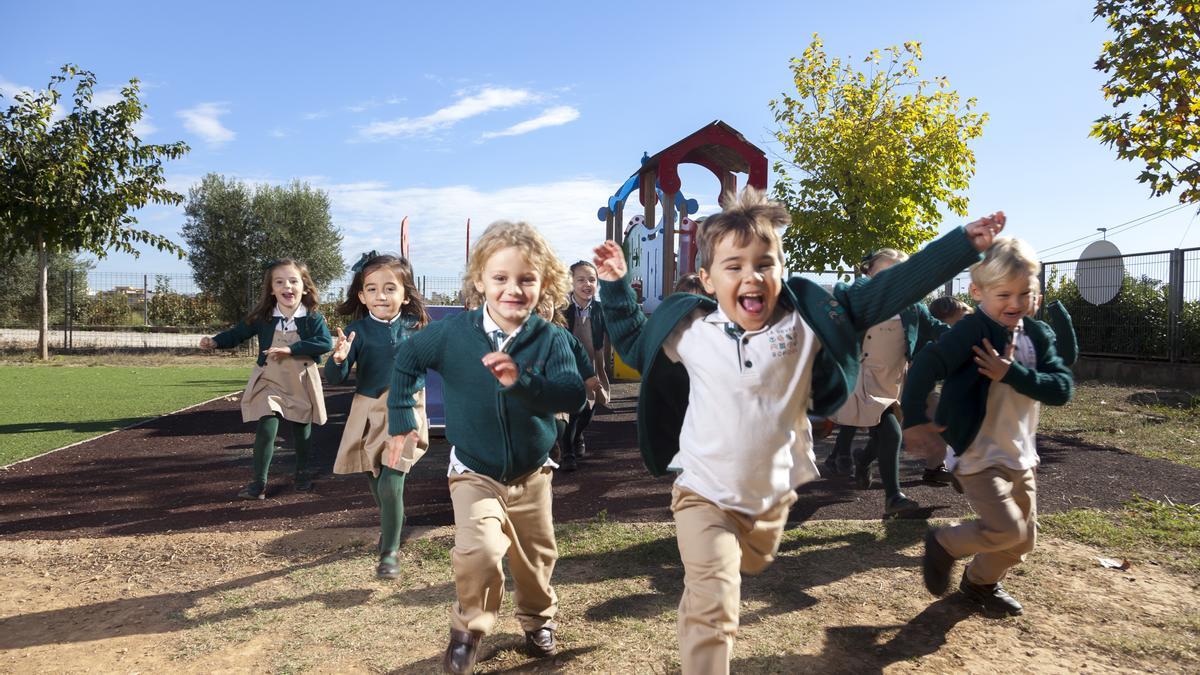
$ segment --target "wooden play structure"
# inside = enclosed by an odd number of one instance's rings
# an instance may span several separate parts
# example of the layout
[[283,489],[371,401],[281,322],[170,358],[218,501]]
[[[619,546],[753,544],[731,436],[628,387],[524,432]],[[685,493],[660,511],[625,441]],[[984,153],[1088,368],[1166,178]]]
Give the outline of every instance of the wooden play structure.
[[[722,121],[716,120],[655,154],[642,159],[641,166],[598,212],[598,217],[606,222],[606,237],[622,245],[625,233],[623,216],[625,202],[636,186],[643,208],[641,227],[654,234],[660,230],[655,221],[657,206],[663,207],[660,240],[651,249],[656,256],[661,255],[661,263],[647,268],[654,268],[655,286],[665,296],[673,287],[678,275],[692,272],[696,255],[696,242],[692,232],[675,228],[696,210],[696,201],[682,198],[678,166],[682,164],[695,164],[705,167],[716,176],[721,186],[718,202],[723,204],[724,194],[738,191],[737,173],[747,174],[746,184],[761,190],[766,190],[768,164],[764,151],[746,140],[742,134]],[[676,261],[676,234],[681,235],[678,257],[678,271]]]

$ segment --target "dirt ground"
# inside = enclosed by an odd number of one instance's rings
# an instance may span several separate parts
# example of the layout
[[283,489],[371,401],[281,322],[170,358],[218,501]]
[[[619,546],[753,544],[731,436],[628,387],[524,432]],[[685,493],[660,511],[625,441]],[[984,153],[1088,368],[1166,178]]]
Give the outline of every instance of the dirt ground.
[[[421,532],[402,547],[404,578],[391,584],[371,578],[373,530],[333,528],[316,531],[165,534],[94,539],[0,540],[0,564],[5,590],[0,600],[0,672],[377,672],[420,673],[436,671],[454,591],[449,571],[450,528]],[[839,672],[1195,672],[1199,667],[1200,601],[1194,581],[1148,562],[1123,572],[1100,568],[1089,546],[1046,540],[1007,585],[1029,608],[1023,617],[1002,620],[982,617],[956,595],[934,600],[920,589],[918,524],[885,534],[878,523],[823,521],[801,525],[786,538],[778,561],[764,574],[744,580],[742,625],[735,654],[734,672],[764,673]],[[497,631],[482,646],[480,672],[677,672],[674,626],[682,574],[667,525],[609,523],[612,538],[589,542],[586,531],[559,533],[563,554],[554,576],[560,600],[560,655],[535,661],[520,653],[521,634],[507,599]]]
[[[315,465],[324,472],[313,493],[297,493],[289,488],[294,456],[284,438],[273,465],[270,497],[262,502],[244,502],[231,498],[249,480],[253,424],[243,424],[234,396],[0,470],[0,535],[9,538],[66,538],[206,531],[293,530],[373,526],[378,515],[362,476],[334,476],[329,473],[351,397],[348,388],[328,388],[329,423],[314,429]],[[587,432],[589,454],[577,472],[555,474],[555,516],[558,523],[587,520],[602,512],[615,521],[669,522],[670,479],[650,477],[636,448],[635,411],[636,384],[617,384],[611,408],[598,414]],[[1200,470],[1063,439],[1040,437],[1043,462],[1039,472],[1039,511],[1049,513],[1080,507],[1116,508],[1133,495],[1188,503],[1200,502]],[[881,517],[883,496],[878,479],[871,490],[859,491],[843,476],[805,484],[790,517],[795,522],[817,519],[875,519]],[[449,446],[437,442],[406,481],[406,517],[412,526],[442,526],[453,522],[445,476]],[[907,494],[926,506],[920,517],[957,517],[970,514],[964,499],[948,487],[922,484],[920,464],[906,460],[902,465],[902,485]],[[831,446],[828,439],[817,446],[818,459],[825,457]]]
[[[316,431],[317,465],[327,471],[312,494],[290,490],[291,451],[277,453],[270,498],[257,504],[230,499],[249,476],[252,425],[242,425],[235,398],[220,401],[0,470],[0,672],[428,672],[436,669],[453,596],[445,444],[435,445],[407,482],[408,539],[402,549],[404,579],[390,584],[371,577],[377,513],[361,476],[328,476],[350,390],[329,390],[330,423]],[[981,616],[955,596],[933,601],[920,587],[920,521],[879,523],[882,490],[855,491],[843,477],[803,485],[779,559],[765,574],[745,580],[736,672],[947,672],[1007,670],[1049,672],[1197,672],[1200,668],[1200,596],[1196,579],[1142,558],[1131,572],[1102,569],[1095,560],[1105,551],[1047,538],[1007,584],[1030,607],[1025,617],[998,622]],[[555,476],[555,512],[562,554],[554,579],[560,596],[563,653],[548,661],[531,661],[518,652],[521,636],[506,600],[505,618],[485,648],[481,671],[668,672],[678,668],[673,625],[682,579],[667,508],[670,481],[648,476],[634,446],[635,385],[618,385],[611,409],[597,416],[589,432],[589,455],[577,472]],[[1200,503],[1200,470],[1055,438],[1040,439],[1039,500],[1042,513],[1081,507],[1116,507],[1133,495]],[[905,491],[929,507],[921,516],[959,517],[970,511],[951,489],[920,484],[918,464],[903,465]]]

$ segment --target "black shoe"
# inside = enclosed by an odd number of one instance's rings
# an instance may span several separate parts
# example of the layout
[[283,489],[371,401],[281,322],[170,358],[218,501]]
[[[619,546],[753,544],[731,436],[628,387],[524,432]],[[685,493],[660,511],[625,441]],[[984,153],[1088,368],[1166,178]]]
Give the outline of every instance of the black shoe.
[[837,458],[832,451],[823,462],[824,471],[822,473],[828,476],[833,476],[838,474]]
[[942,485],[949,485],[952,481],[952,474],[946,470],[944,466],[940,466],[933,469],[928,469],[924,470],[922,478],[923,482]]
[[958,589],[970,600],[981,605],[988,612],[1002,614],[1010,616],[1018,616],[1023,614],[1023,606],[1005,591],[1000,583],[992,584],[974,584],[968,580],[965,571]]
[[582,436],[576,440],[575,444],[575,454],[577,458],[581,458],[585,457],[587,453],[587,449],[585,440]]
[[266,485],[261,482],[255,481],[246,485],[237,495],[238,499],[251,500],[261,500],[265,499]]
[[535,658],[550,656],[556,653],[557,646],[553,629],[545,627],[532,631],[525,631],[525,647],[528,655]]
[[897,494],[887,498],[885,504],[884,518],[901,517],[920,509],[920,504],[902,493]]
[[871,483],[870,464],[865,455],[865,450],[860,448],[852,451],[854,469],[853,478],[856,488],[864,490],[870,488]]
[[940,597],[948,591],[950,576],[955,560],[936,539],[936,529],[929,529],[925,537],[925,547],[922,565],[923,577],[925,586],[932,595]]
[[560,464],[560,468],[564,471],[569,472],[573,472],[577,470],[577,462],[574,456],[564,456]]
[[381,555],[376,570],[376,576],[381,579],[394,579],[398,578],[400,570],[399,569],[397,552],[393,551]]
[[473,672],[481,637],[481,633],[450,629],[450,641],[443,655],[442,667],[444,672],[458,674],[468,674]]
[[313,478],[311,473],[307,472],[298,472],[294,477],[294,490],[298,492],[307,492],[313,490]]

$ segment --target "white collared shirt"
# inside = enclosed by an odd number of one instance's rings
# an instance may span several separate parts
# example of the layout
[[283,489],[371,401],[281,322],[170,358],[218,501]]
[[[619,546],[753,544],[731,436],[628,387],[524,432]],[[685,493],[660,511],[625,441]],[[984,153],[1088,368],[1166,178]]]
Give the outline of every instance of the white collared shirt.
[[732,324],[719,308],[706,316],[700,310],[677,327],[662,345],[669,359],[682,363],[691,377],[688,404],[680,436],[680,450],[670,464],[681,471],[675,483],[729,510],[755,515],[765,512],[796,487],[819,477],[812,448],[811,426],[808,419],[813,363],[821,343],[797,311],[782,309],[774,322],[759,330],[734,336],[726,328]]
[[[451,446],[447,476],[469,472],[473,472],[470,468],[463,464],[457,459],[455,446]],[[486,304],[484,304],[483,319],[483,331],[490,337],[495,330],[504,331],[491,317]],[[525,321],[512,332],[506,340],[511,341],[525,327]],[[558,468],[558,464],[548,457],[544,465],[553,468]]]
[[375,316],[370,312],[368,310],[368,317],[373,320],[382,324],[390,326],[402,316],[402,313],[397,313],[392,319],[388,320],[381,319]]
[[577,301],[573,293],[569,296],[576,309],[576,316],[578,320],[585,320],[589,318],[591,308],[593,301],[589,300],[585,305],[580,305]]
[[297,330],[295,319],[307,316],[308,312],[304,304],[300,304],[290,318],[283,314],[277,304],[273,312],[273,317],[280,317],[285,320],[276,323],[276,331],[284,332]]

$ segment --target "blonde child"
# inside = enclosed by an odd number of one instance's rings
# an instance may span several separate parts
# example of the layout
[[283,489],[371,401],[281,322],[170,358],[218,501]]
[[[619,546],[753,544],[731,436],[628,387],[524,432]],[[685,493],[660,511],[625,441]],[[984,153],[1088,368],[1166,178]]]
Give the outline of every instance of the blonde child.
[[418,423],[419,442],[399,453],[385,452],[389,438],[387,431],[387,395],[397,348],[417,330],[428,324],[430,319],[415,284],[412,267],[405,258],[371,252],[365,255],[353,268],[355,273],[346,299],[336,311],[353,319],[344,332],[339,327],[333,352],[325,366],[326,379],[331,384],[339,384],[348,378],[351,367],[356,369],[356,389],[333,469],[335,474],[366,473],[371,493],[380,509],[379,561],[375,572],[379,578],[394,579],[399,575],[398,552],[403,522],[403,489],[406,475],[428,448],[428,424],[425,416],[423,389],[415,395],[414,415]]
[[[926,534],[923,573],[926,588],[936,596],[947,592],[954,560],[974,555],[959,584],[960,592],[989,612],[1018,616],[1024,609],[1000,584],[1010,568],[1022,562],[1036,542],[1036,483],[1034,471],[1038,463],[1035,438],[1040,404],[1063,405],[1072,397],[1073,377],[1056,353],[1053,333],[1028,316],[1036,293],[1039,264],[1035,253],[1025,241],[1000,237],[971,272],[970,292],[977,303],[977,311],[964,317],[936,343],[923,349],[910,371],[903,396],[906,448],[925,457],[943,453],[948,442],[958,460],[952,469],[978,519],[958,525],[932,529]],[[933,422],[926,415],[926,399],[937,380],[945,380]]]
[[715,300],[684,293],[669,296],[648,320],[636,305],[621,247],[609,240],[595,250],[605,316],[612,342],[624,361],[642,372],[637,421],[642,456],[653,475],[679,471],[671,498],[685,585],[677,616],[683,673],[728,673],[739,617],[741,573],[759,573],[774,560],[790,507],[797,498],[794,488],[818,477],[807,410],[826,417],[841,406],[855,382],[862,331],[896,314],[976,260],[1004,223],[1000,213],[945,235],[909,261],[851,286],[837,285],[832,294],[802,277],[783,281],[783,248],[777,230],[792,223],[787,210],[749,187],[742,194],[725,196],[726,210],[705,220],[698,233],[702,283]]
[[297,491],[312,490],[312,477],[308,470],[312,424],[324,424],[327,419],[318,365],[322,355],[332,348],[332,340],[324,318],[317,312],[318,292],[304,264],[290,257],[272,262],[265,271],[259,301],[241,322],[216,336],[202,338],[199,346],[204,349],[231,348],[257,335],[261,350],[241,400],[242,422],[257,422],[253,453],[253,480],[236,495],[241,499],[260,500],[266,497],[268,475],[280,418],[291,422],[296,458],[294,486]]
[[572,290],[563,314],[566,321],[566,327],[577,339],[592,362],[592,370],[595,374],[595,381],[587,380],[587,405],[580,411],[571,414],[562,439],[562,470],[573,471],[577,468],[577,460],[586,454],[584,431],[590,422],[596,406],[608,405],[609,397],[609,383],[606,370],[610,348],[604,326],[600,300],[595,297],[597,280],[596,270],[591,262],[581,260],[571,265]]
[[[901,450],[901,428],[897,415],[901,389],[909,362],[918,348],[945,332],[949,327],[931,316],[924,302],[915,302],[888,319],[870,327],[862,338],[862,354],[857,380],[852,394],[831,419],[842,426],[835,444],[834,455],[848,453],[855,428],[867,428],[870,439],[865,449],[854,451],[853,460],[856,484],[863,490],[870,486],[870,464],[877,459],[885,495],[884,518],[895,517],[915,512],[921,505],[901,492],[899,482],[899,458]],[[860,271],[869,279],[908,259],[907,253],[885,247],[865,257]]]
[[471,310],[434,323],[403,343],[398,351],[388,399],[390,447],[401,447],[416,441],[415,394],[427,369],[436,370],[443,377],[447,438],[452,445],[448,478],[455,519],[455,544],[451,555],[457,595],[451,614],[450,640],[443,657],[443,669],[453,673],[472,673],[481,637],[494,627],[504,591],[503,561],[506,553],[515,588],[514,601],[529,655],[546,656],[555,653],[557,596],[549,583],[557,557],[552,518],[552,461],[547,457],[558,436],[554,413],[578,411],[585,403],[585,392],[567,332],[538,316],[566,303],[570,277],[544,238],[527,223],[494,222],[473,246],[464,278],[464,295]]

